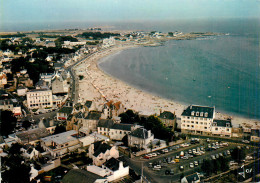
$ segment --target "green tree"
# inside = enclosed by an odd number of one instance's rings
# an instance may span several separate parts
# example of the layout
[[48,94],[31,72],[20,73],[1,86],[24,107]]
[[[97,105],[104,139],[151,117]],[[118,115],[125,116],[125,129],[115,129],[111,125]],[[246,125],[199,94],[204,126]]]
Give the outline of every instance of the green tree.
[[30,123],[27,119],[26,121],[23,121],[22,126],[23,127],[26,129],[28,129],[31,125],[31,121]]
[[1,115],[0,128],[0,135],[5,136],[6,136],[12,133],[12,132],[15,128],[16,127],[17,119],[14,117],[12,112],[10,111],[1,111]]
[[128,147],[128,135],[125,135],[122,139],[122,141],[124,145],[124,146]]
[[202,164],[201,166],[201,170],[208,175],[210,175],[214,170],[214,168],[212,162],[209,160],[205,159]]
[[30,169],[31,171],[30,165],[28,165],[25,161],[25,160],[21,155],[21,153],[20,148],[23,147],[19,144],[13,144],[9,150],[9,152],[8,157],[3,158],[2,161],[2,169],[4,170],[2,174],[2,181],[5,183],[19,183],[30,182]]
[[245,155],[245,150],[243,149],[235,148],[231,153],[231,155],[232,159],[239,163],[243,160],[245,159],[246,153]]
[[65,126],[58,124],[55,129],[54,134],[58,134],[64,132],[66,132],[66,130]]
[[161,143],[160,139],[156,144],[157,145],[160,147]]

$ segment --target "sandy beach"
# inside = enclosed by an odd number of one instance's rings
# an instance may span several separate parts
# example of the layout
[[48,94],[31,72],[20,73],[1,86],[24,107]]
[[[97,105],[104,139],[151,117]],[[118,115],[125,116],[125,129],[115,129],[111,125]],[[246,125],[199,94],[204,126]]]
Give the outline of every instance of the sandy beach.
[[[113,47],[102,50],[92,55],[75,67],[75,71],[77,75],[82,75],[85,77],[83,79],[78,81],[78,102],[84,103],[87,100],[93,100],[96,106],[96,109],[101,110],[104,103],[111,100],[115,102],[120,101],[125,107],[125,108],[134,110],[144,115],[158,114],[162,111],[169,111],[175,113],[179,118],[183,110],[188,106],[183,104],[156,96],[135,88],[105,73],[99,69],[98,64],[101,58],[114,54],[121,51],[125,49],[129,49],[137,46],[134,45],[118,45]],[[252,119],[248,119],[241,117],[236,116],[232,116],[232,125],[236,127],[240,124],[246,123],[251,124],[259,123],[259,121]],[[217,112],[216,117],[220,119],[224,119],[230,117],[230,115],[224,114]]]

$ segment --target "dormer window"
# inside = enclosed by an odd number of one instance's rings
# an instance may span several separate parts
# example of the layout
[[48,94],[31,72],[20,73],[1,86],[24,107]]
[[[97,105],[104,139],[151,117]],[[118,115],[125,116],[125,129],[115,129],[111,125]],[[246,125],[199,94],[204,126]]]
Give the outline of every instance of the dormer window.
[[196,112],[196,116],[199,116],[199,112]]
[[200,112],[200,117],[203,117],[203,112]]
[[204,116],[207,117],[208,117],[208,113],[206,112]]
[[228,123],[227,122],[226,127],[230,127],[230,124]]
[[195,112],[193,110],[191,113],[191,116],[194,116]]
[[217,126],[217,122],[216,124],[214,121],[213,126]]

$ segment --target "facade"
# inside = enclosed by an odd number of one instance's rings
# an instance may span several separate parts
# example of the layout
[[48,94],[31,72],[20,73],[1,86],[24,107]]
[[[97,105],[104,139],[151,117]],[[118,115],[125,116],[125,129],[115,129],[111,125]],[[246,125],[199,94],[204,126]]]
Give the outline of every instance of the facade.
[[121,161],[117,159],[113,158],[112,158],[106,162],[102,167],[98,167],[94,165],[87,166],[87,170],[102,177],[106,177],[109,182],[115,181],[124,177],[128,175],[129,175],[129,166],[126,165]]
[[176,123],[176,115],[168,111],[164,111],[162,114],[161,112],[159,116],[158,116],[161,121],[162,121],[164,125],[168,127],[172,127],[172,130],[174,130]]
[[201,106],[191,105],[184,110],[181,116],[181,129],[182,133],[189,133],[202,134],[206,135],[211,134],[211,131],[213,120],[215,117],[215,108],[213,107],[207,107]]
[[113,157],[114,158],[118,158],[119,156],[119,151],[118,151],[116,146],[111,146],[101,141],[99,141],[94,143],[89,146],[89,157],[92,158],[93,162],[94,165],[99,166],[103,165],[106,161]]
[[102,113],[103,113],[102,116],[103,119],[108,119],[108,118],[110,119],[116,117],[120,114],[124,112],[125,110],[125,109],[122,103],[120,102],[113,103],[115,102],[112,101],[110,101],[105,104],[104,105]]
[[128,145],[131,147],[136,147],[146,149],[148,149],[149,144],[154,140],[154,136],[151,132],[151,130],[147,130],[143,128],[137,128],[128,135]]
[[17,90],[18,97],[19,96],[26,96],[27,90],[27,88],[23,87],[19,87]]
[[131,132],[133,125],[129,124],[125,124],[121,123],[120,124],[116,123],[115,124],[113,120],[105,119],[100,119],[97,126],[98,133],[104,135],[108,136],[110,139],[117,140],[122,140],[124,136],[125,136]]
[[65,106],[66,107],[62,107],[57,113],[57,120],[61,121],[66,120],[67,120],[68,116],[72,113],[73,109],[73,107],[69,107]]
[[0,75],[0,87],[5,87],[3,86],[7,84],[7,78],[6,74],[5,74],[1,72]]
[[28,92],[27,91],[26,97],[27,95],[27,105],[29,109],[40,108],[52,108],[53,104],[53,102],[52,91],[47,89],[34,89],[36,90],[32,90]]
[[260,130],[258,129],[253,129],[251,130],[251,134],[250,141],[253,142],[260,142]]
[[42,146],[44,150],[49,151],[52,156],[57,157],[55,156],[60,156],[67,153],[75,150],[81,147],[80,142],[78,138],[78,134],[76,131],[72,130],[70,131],[69,131],[54,135],[43,138],[41,138],[41,146]]
[[62,93],[60,94],[64,93],[68,93],[70,85],[68,83],[67,79],[61,76],[62,75],[57,75],[57,73],[52,80],[51,82],[53,95],[54,94],[57,94]]
[[215,119],[213,120],[212,129],[212,135],[223,136],[227,137],[231,137],[232,133],[232,127],[231,120],[219,120]]

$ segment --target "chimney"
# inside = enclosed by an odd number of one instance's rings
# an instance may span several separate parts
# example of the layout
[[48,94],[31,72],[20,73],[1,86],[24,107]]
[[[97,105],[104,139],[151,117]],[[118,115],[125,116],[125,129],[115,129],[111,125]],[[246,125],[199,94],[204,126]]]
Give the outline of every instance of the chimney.
[[148,139],[151,135],[151,130],[148,130]]
[[123,162],[121,160],[119,163],[119,170],[125,168],[123,166]]

